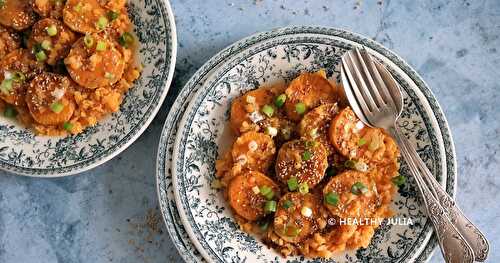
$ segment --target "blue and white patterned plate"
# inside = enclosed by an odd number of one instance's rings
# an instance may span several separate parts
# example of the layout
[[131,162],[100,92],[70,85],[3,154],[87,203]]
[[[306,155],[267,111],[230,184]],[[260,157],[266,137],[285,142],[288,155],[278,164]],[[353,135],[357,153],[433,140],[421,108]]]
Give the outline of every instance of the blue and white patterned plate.
[[69,175],[79,173],[97,166],[111,159],[133,143],[142,133],[153,119],[160,107],[168,91],[173,75],[175,64],[177,43],[174,17],[168,0],[161,0],[139,1],[133,0],[128,3],[130,17],[135,27],[135,31],[140,43],[139,56],[140,61],[144,66],[144,70],[132,89],[127,93],[119,111],[106,118],[94,127],[88,128],[82,133],[75,136],[59,137],[49,137],[35,136],[33,132],[22,127],[15,122],[4,118],[0,118],[0,169],[23,175],[42,177],[53,177]]
[[[426,161],[450,194],[454,194],[456,174],[454,150],[446,121],[437,103],[429,90],[415,72],[399,58],[375,42],[355,34],[335,29],[304,27],[293,27],[259,34],[246,39],[228,48],[208,62],[189,82],[174,105],[165,125],[158,156],[158,189],[164,217],[173,240],[188,262],[200,258],[193,250],[193,245],[185,239],[189,236],[201,255],[210,262],[252,262],[256,261],[269,262],[285,261],[275,252],[266,248],[261,242],[238,230],[223,196],[209,187],[214,173],[214,162],[217,157],[218,146],[230,143],[225,130],[230,100],[246,90],[282,79],[289,80],[296,76],[300,71],[326,68],[331,79],[337,77],[338,59],[345,50],[355,45],[364,45],[391,68],[404,87],[407,107],[401,126],[404,127]],[[418,199],[414,183],[411,179],[408,184],[400,190],[393,207],[399,217],[412,218],[413,226],[383,226],[376,234],[369,248],[340,254],[336,258],[336,262],[353,262],[376,261],[407,262],[415,259],[426,260],[436,245],[433,237],[429,243],[432,231]],[[194,96],[185,113],[182,106],[199,88],[203,87]],[[174,194],[179,211],[173,205],[172,196]],[[403,163],[401,173],[407,174],[406,167]],[[171,170],[168,163],[174,159]],[[179,224],[179,218],[184,224],[185,228]],[[293,261],[301,258],[288,258]],[[182,122],[178,122],[183,113]],[[171,179],[173,171],[173,186]]]

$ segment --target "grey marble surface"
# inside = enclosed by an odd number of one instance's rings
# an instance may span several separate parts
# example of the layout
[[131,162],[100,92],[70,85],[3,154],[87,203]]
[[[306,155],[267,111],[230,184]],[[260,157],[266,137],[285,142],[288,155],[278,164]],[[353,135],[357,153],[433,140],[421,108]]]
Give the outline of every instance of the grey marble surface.
[[[344,28],[372,37],[405,58],[425,79],[440,101],[452,129],[457,150],[459,168],[458,191],[458,202],[466,213],[486,234],[492,245],[489,262],[500,262],[500,203],[500,105],[500,0],[443,1],[439,0],[413,1],[376,1],[264,0],[255,2],[251,0],[173,0],[172,5],[176,18],[179,43],[177,68],[173,85],[161,111],[147,130],[134,144],[116,158],[93,170],[76,176],[58,179],[34,179],[0,172],[0,263],[37,262],[182,262],[163,227],[157,208],[154,169],[157,143],[163,121],[177,93],[192,74],[217,51],[249,34],[286,25],[322,25]],[[437,251],[430,262],[442,262],[441,254]]]

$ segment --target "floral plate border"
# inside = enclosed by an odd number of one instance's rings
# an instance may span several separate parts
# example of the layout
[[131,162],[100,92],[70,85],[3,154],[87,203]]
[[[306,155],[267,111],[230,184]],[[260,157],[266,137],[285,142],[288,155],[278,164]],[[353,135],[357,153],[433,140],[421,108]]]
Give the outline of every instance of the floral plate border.
[[0,169],[20,175],[36,177],[59,177],[76,174],[91,169],[108,161],[130,146],[145,130],[156,115],[162,104],[168,92],[173,77],[177,51],[177,40],[174,16],[168,0],[152,0],[147,2],[137,1],[130,1],[129,8],[131,19],[136,28],[136,33],[141,43],[140,54],[147,54],[141,61],[149,71],[142,74],[135,86],[143,86],[139,89],[133,89],[126,95],[119,112],[113,114],[102,122],[95,126],[87,129],[82,133],[74,136],[60,137],[43,137],[35,136],[31,131],[18,128],[15,123],[3,119],[0,128]]
[[[290,34],[311,33],[324,33],[349,35],[355,39],[364,39],[363,37],[346,31],[336,29],[317,27],[293,27],[291,28],[284,28],[258,34],[245,39],[229,47],[217,55],[201,68],[191,79],[181,93],[175,103],[168,117],[163,130],[158,155],[158,165],[157,170],[158,190],[164,218],[167,226],[176,226],[176,229],[168,227],[169,231],[176,245],[180,251],[187,247],[192,247],[191,242],[185,242],[186,237],[184,228],[179,224],[177,210],[172,202],[171,195],[171,171],[169,168],[169,163],[171,158],[173,138],[176,132],[171,129],[176,126],[180,116],[182,116],[182,105],[189,101],[189,98],[202,83],[202,77],[207,75],[209,71],[215,67],[221,60],[237,53],[254,44],[269,38]],[[367,40],[371,48],[397,62],[398,66],[406,72],[408,72],[413,81],[425,92],[427,99],[431,102],[434,113],[437,117],[440,129],[444,131],[442,135],[446,141],[447,155],[447,177],[451,180],[447,180],[448,190],[453,196],[456,182],[455,178],[456,172],[456,166],[454,160],[454,149],[446,122],[439,107],[432,94],[423,82],[412,69],[398,57],[371,40]],[[432,252],[436,244],[434,236],[417,259],[419,261],[426,260]],[[182,230],[180,236],[179,233],[179,229]]]

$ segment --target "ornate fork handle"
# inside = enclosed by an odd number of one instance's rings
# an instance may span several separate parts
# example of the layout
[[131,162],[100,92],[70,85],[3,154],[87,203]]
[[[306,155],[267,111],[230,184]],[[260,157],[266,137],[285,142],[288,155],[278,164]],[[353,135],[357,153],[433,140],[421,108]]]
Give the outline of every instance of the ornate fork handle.
[[[401,136],[403,141],[405,144],[411,158],[416,164],[423,176],[423,177],[430,189],[437,198],[444,209],[446,214],[456,228],[462,235],[473,250],[476,261],[485,261],[489,252],[489,244],[486,238],[481,232],[463,213],[452,198],[448,195],[434,177],[420,157],[411,143],[403,136]],[[402,134],[398,127],[396,129],[398,133]]]
[[429,217],[434,226],[442,252],[447,263],[457,263],[459,262],[470,263],[474,262],[474,254],[472,249],[467,242],[464,237],[460,234],[446,214],[444,208],[439,203],[423,179],[419,171],[417,164],[413,160],[404,137],[398,133],[395,129],[391,129],[391,132],[398,142],[404,157],[408,164],[411,172],[415,179],[422,196]]

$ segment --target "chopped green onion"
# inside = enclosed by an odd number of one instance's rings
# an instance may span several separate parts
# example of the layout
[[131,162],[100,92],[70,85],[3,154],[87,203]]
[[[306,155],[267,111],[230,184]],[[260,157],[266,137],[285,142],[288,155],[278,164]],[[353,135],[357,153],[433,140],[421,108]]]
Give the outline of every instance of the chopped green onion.
[[18,113],[16,109],[13,107],[9,105],[7,106],[6,107],[4,111],[4,116],[8,118],[14,118],[16,117]]
[[120,36],[118,40],[120,45],[126,48],[128,48],[130,44],[132,44],[134,42],[134,38],[131,33],[125,32]]
[[309,135],[313,138],[319,137],[318,136],[318,128],[316,128],[312,129],[309,133]]
[[358,142],[358,146],[362,146],[366,144],[367,143],[366,139],[362,138],[360,138]]
[[87,48],[91,48],[94,44],[94,40],[92,36],[90,35],[86,35],[83,40],[84,40],[84,43]]
[[271,213],[276,211],[276,203],[277,205],[276,201],[266,201],[265,205],[264,206],[264,211],[267,213]]
[[114,74],[113,74],[109,72],[105,72],[105,78],[108,79],[113,79],[114,78]]
[[301,214],[305,217],[311,217],[313,212],[312,209],[306,206],[303,206],[301,210]]
[[101,30],[105,29],[108,24],[108,19],[106,17],[102,16],[100,16],[96,24],[98,29]]
[[286,94],[282,94],[278,96],[277,96],[275,100],[275,105],[279,108],[283,107],[283,106],[285,103],[287,98]]
[[73,124],[69,122],[64,122],[63,127],[66,131],[71,131],[73,127]]
[[269,117],[272,117],[274,113],[274,109],[269,105],[264,105],[262,108],[262,112]]
[[274,196],[274,192],[271,187],[265,186],[261,186],[259,189],[261,194],[269,200],[272,200]]
[[319,144],[319,142],[312,140],[314,141],[305,141],[305,146],[308,148],[313,148],[318,146]]
[[99,51],[105,51],[107,46],[106,42],[102,41],[98,41],[96,46],[96,50]]
[[107,14],[107,18],[108,16],[109,20],[113,21],[117,19],[119,17],[119,13],[118,12],[110,11]]
[[290,191],[294,191],[298,189],[299,186],[297,177],[291,177],[291,178],[287,180],[287,184]]
[[51,41],[49,40],[45,40],[43,41],[42,41],[41,45],[42,49],[46,50],[48,50],[46,51],[51,50],[52,46]]
[[267,134],[272,137],[273,137],[277,136],[278,132],[277,128],[272,127],[268,126],[268,128],[267,126],[265,130],[266,134]]
[[304,151],[302,155],[302,159],[303,161],[307,161],[311,159],[313,154],[309,151],[305,150],[307,151]]
[[326,172],[327,176],[331,176],[329,177],[335,176],[337,172],[335,167],[333,166],[331,166],[327,168]]
[[50,25],[50,26],[46,28],[46,31],[49,36],[53,36],[57,35],[57,33],[58,31],[56,26],[54,25]]
[[334,205],[334,206],[338,204],[339,200],[339,196],[338,194],[333,192],[328,192],[324,197],[324,201],[329,205]]
[[406,177],[402,176],[403,175],[399,175],[397,176],[396,176],[392,178],[392,182],[397,186],[399,187],[405,184],[406,182]]
[[35,56],[37,61],[41,62],[46,60],[47,58],[47,56],[43,50],[39,51],[35,54]]
[[73,7],[73,10],[79,13],[82,11],[82,5],[80,1],[78,4]]
[[21,72],[19,71],[17,71],[13,73],[13,75],[12,79],[16,82],[20,83],[24,83],[26,79],[25,75]]
[[290,200],[285,200],[283,204],[283,208],[288,209],[292,207],[293,206],[293,202]]
[[353,169],[355,167],[356,163],[354,160],[346,160],[344,164],[344,165],[346,168],[350,168]]
[[358,195],[366,193],[368,190],[368,189],[364,184],[360,182],[357,182],[353,184],[351,188],[351,193]]
[[259,225],[259,229],[263,232],[267,230],[269,225],[269,221],[262,221],[264,222],[260,222]]
[[5,1],[7,0],[0,0],[0,8],[3,8],[5,4]]
[[2,93],[7,94],[9,94],[12,89],[13,79],[4,79],[0,85],[0,89]]
[[298,102],[300,103],[295,104],[295,111],[299,114],[304,114],[306,110],[306,105],[302,102]]
[[64,105],[62,103],[58,102],[55,102],[50,105],[50,109],[55,113],[59,113],[64,109]]
[[307,194],[309,191],[309,187],[307,183],[308,182],[304,182],[300,184],[299,187],[299,192],[302,194]]

